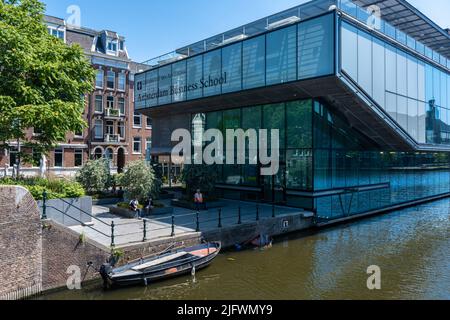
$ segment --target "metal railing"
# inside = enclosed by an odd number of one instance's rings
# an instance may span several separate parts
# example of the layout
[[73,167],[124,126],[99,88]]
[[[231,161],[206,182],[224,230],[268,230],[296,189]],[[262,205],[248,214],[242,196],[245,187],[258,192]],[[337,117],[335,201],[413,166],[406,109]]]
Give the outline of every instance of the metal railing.
[[[78,210],[92,219],[105,227],[103,231],[96,227],[85,223],[78,219],[55,207],[47,204],[47,193],[43,192],[42,220],[47,220],[47,209],[51,208],[62,215],[66,216],[80,224],[109,239],[111,248],[116,247],[116,243],[119,238],[132,237],[133,240],[126,243],[146,242],[150,240],[177,236],[190,233],[215,230],[251,222],[258,222],[264,219],[273,218],[277,217],[277,208],[275,204],[266,207],[266,211],[261,210],[261,204],[248,205],[242,206],[240,202],[238,206],[231,208],[230,207],[222,208],[212,209],[177,215],[173,214],[159,217],[144,218],[138,221],[134,220],[129,222],[119,223],[112,221],[108,223],[72,204],[64,199],[57,199]],[[124,228],[128,228],[128,230],[120,230]],[[109,229],[109,233],[104,231]]]

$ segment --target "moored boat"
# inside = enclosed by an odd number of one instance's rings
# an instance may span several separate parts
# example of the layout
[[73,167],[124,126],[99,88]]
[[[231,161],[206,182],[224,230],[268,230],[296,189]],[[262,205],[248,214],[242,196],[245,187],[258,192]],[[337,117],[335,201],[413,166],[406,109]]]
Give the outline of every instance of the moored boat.
[[114,268],[108,264],[103,265],[100,272],[106,286],[119,286],[142,285],[147,285],[151,283],[191,273],[209,266],[219,253],[221,249],[221,242],[214,242],[212,243],[207,243],[191,247],[172,251],[155,256],[141,259],[118,268]]

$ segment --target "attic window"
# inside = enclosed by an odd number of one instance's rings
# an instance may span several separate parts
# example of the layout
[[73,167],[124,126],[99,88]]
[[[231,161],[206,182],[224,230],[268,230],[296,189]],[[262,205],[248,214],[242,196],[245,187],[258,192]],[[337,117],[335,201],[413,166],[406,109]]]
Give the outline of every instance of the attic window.
[[120,41],[119,44],[119,49],[120,51],[124,51],[124,41]]
[[108,40],[107,43],[107,49],[109,52],[116,53],[118,48],[118,45],[117,40]]

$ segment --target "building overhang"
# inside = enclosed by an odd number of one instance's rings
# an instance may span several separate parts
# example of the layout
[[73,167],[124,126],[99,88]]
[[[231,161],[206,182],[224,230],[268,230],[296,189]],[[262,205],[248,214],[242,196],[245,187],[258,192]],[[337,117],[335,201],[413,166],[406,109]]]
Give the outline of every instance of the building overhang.
[[385,21],[409,35],[435,51],[449,59],[450,59],[450,35],[447,31],[443,29],[405,0],[352,0],[352,1],[363,8],[367,8],[373,5],[378,6],[381,10],[381,18]]

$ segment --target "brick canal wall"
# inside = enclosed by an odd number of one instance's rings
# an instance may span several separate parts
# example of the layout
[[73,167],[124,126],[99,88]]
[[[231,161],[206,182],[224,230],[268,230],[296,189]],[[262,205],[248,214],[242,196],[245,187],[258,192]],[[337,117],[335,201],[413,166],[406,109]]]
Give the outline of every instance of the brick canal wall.
[[0,186],[0,299],[15,299],[34,294],[40,292],[42,283],[42,231],[40,217],[38,208],[32,196],[26,189],[19,187]]
[[49,220],[43,222],[43,235],[42,240],[43,244],[42,265],[42,282],[44,290],[50,290],[66,286],[71,273],[68,273],[70,266],[78,267],[81,273],[81,278],[82,282],[92,280],[98,278],[98,273],[97,271],[110,255],[110,248],[103,247],[87,239],[83,241],[77,233],[53,221]]
[[[67,280],[71,274],[67,274],[69,266],[78,266],[81,272],[81,281],[92,280],[98,276],[96,271],[110,255],[110,248],[104,248],[89,240],[81,241],[80,236],[71,230],[51,220],[41,221],[39,208],[30,193],[22,187],[10,186],[0,186],[0,299],[19,299],[28,297],[44,291],[66,286]],[[88,263],[92,263],[92,267],[88,267]]]

